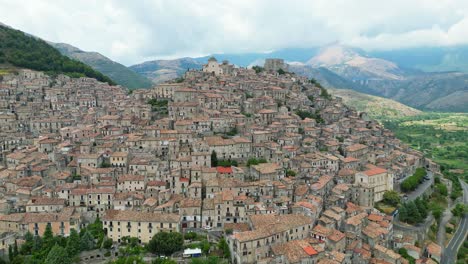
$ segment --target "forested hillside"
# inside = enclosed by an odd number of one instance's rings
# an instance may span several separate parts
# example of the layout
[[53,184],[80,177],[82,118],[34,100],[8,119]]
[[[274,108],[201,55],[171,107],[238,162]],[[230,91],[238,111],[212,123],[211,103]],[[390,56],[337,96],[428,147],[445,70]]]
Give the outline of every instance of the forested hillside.
[[9,64],[17,67],[21,67],[46,72],[51,75],[63,73],[71,77],[90,77],[111,84],[115,84],[110,78],[95,70],[83,63],[69,58],[63,55],[57,50],[44,41],[26,34],[20,31],[16,30],[0,25],[0,64]]

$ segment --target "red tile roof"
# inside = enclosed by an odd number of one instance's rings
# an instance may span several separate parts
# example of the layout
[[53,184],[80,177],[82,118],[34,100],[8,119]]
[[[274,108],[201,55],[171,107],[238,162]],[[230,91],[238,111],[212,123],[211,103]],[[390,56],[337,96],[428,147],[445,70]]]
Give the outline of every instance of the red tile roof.
[[306,253],[310,256],[318,254],[318,253],[312,246],[308,246],[303,248]]
[[387,172],[387,170],[379,167],[376,167],[374,168],[363,172],[368,176],[372,176],[380,174]]
[[218,166],[217,168],[217,172],[223,174],[229,174],[233,173],[232,167],[226,167]]

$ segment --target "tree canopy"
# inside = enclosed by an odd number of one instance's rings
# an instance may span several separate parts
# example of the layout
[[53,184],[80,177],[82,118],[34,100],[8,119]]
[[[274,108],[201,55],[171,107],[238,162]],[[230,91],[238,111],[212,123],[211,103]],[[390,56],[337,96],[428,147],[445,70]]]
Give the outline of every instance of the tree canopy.
[[173,253],[182,249],[184,240],[182,234],[177,232],[160,232],[153,236],[153,237],[148,244],[147,247],[150,252],[157,254],[171,255]]
[[411,176],[407,178],[401,183],[401,187],[402,191],[407,192],[415,190],[419,184],[423,181],[423,179],[427,174],[426,170],[423,168],[417,168],[414,174]]
[[68,255],[66,250],[62,247],[58,245],[55,245],[49,252],[46,259],[45,258],[45,263],[50,264],[71,264],[72,262],[69,256]]
[[393,206],[397,206],[400,202],[400,200],[401,200],[399,195],[398,192],[394,191],[386,191],[383,196],[383,202],[389,205]]

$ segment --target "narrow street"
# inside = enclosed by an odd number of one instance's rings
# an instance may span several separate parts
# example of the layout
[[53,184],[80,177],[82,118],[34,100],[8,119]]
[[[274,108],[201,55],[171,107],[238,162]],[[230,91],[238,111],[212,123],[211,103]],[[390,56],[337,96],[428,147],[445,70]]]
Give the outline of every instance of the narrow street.
[[433,184],[434,180],[433,174],[430,170],[429,172],[428,170],[427,175],[429,178],[429,180],[427,180],[421,183],[417,188],[417,189],[407,194],[408,196],[408,201],[410,201],[414,200],[419,197]]
[[[459,248],[466,238],[468,231],[468,214],[465,214],[458,227],[453,237],[445,249],[442,255],[441,263],[444,264],[455,263],[456,256]],[[466,206],[468,204],[468,185],[464,181],[460,181],[464,192],[464,196],[463,200]]]

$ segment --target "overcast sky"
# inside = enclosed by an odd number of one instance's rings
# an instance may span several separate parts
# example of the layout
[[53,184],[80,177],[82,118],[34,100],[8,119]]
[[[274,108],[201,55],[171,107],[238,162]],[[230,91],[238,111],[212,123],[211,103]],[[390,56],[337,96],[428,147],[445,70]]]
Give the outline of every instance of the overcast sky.
[[63,0],[0,0],[0,21],[15,28],[54,42],[65,42],[87,51],[96,51],[126,65],[131,65],[151,59],[206,55],[214,53],[260,52],[290,47],[313,47],[337,41],[366,49],[395,49],[405,47],[468,44],[468,0],[293,0],[234,0],[230,1],[216,0],[135,0],[81,0],[77,1]]

